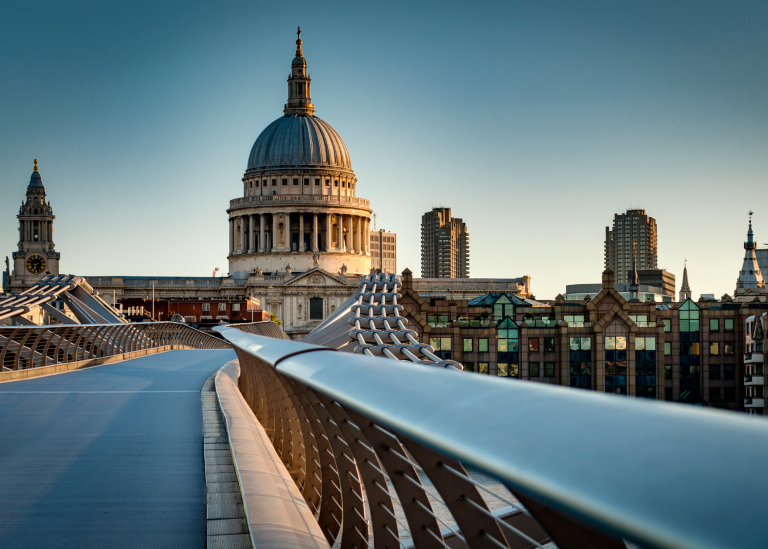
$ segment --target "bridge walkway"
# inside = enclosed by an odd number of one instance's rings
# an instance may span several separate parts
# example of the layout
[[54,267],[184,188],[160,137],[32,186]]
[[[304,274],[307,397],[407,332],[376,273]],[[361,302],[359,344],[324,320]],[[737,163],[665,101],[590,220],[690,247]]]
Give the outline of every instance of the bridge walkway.
[[207,378],[236,355],[233,350],[179,350],[59,375],[0,384],[0,548],[206,547],[206,491],[204,467],[202,413],[200,392]]

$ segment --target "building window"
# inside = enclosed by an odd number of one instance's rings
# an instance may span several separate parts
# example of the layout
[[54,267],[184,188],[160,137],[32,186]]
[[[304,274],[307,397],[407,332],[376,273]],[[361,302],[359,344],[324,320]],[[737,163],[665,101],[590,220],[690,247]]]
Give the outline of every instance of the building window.
[[239,312],[240,310],[240,304],[238,303],[233,303],[231,307],[231,310],[234,312]]
[[329,187],[330,185],[330,180],[326,180],[326,186]]
[[637,326],[642,327],[647,327],[648,325],[648,316],[646,315],[628,315],[629,317]]
[[727,355],[733,355],[734,353],[734,343],[732,342],[725,342],[724,345],[724,354]]
[[669,388],[665,388],[665,401],[673,401],[673,390],[670,386]]
[[555,363],[551,362],[545,362],[544,365],[544,376],[547,377],[555,377]]
[[664,332],[671,332],[671,319],[667,318],[663,319],[661,320],[663,320],[664,328]]
[[293,185],[297,186],[299,183],[299,182],[298,178],[294,178],[293,181]]
[[514,364],[498,362],[497,365],[497,376],[502,377],[519,377],[518,364]]
[[731,402],[735,401],[735,388],[724,388],[724,397],[727,401]]
[[276,179],[273,179],[272,182],[272,186],[276,186]]
[[334,187],[338,187],[338,183],[339,185],[338,181],[334,181]]
[[429,342],[431,346],[435,349],[434,354],[441,359],[451,360],[451,337],[439,337],[437,338],[430,338]]
[[428,324],[433,328],[441,328],[449,326],[449,315],[428,315],[427,320]]
[[728,318],[724,319],[724,331],[726,332],[730,332],[734,331],[734,319],[732,318]]
[[478,365],[478,373],[487,375],[489,372],[489,363],[485,362],[480,362]]
[[494,318],[497,322],[497,323],[507,316],[514,317],[514,308],[510,300],[506,296],[502,295],[494,304],[493,309]]
[[715,318],[713,318],[709,320],[709,328],[710,332],[718,332],[719,330],[719,319]]
[[529,352],[538,352],[539,350],[539,339],[537,338],[530,338],[528,342],[528,348]]
[[710,367],[710,379],[720,379],[721,377],[720,365],[716,364],[711,364]]
[[656,398],[656,340],[654,337],[635,337],[635,344],[636,395],[636,397],[654,399]]
[[478,339],[478,352],[488,352],[488,339],[486,338],[482,338]]
[[517,325],[509,318],[505,318],[497,327],[497,343],[498,359],[500,364],[508,364],[509,377],[518,377],[519,353],[519,333]]
[[533,362],[529,364],[529,378],[534,378],[534,377],[538,378],[540,376],[539,367],[539,363],[537,362]]
[[605,393],[627,395],[627,341],[626,337],[620,336],[606,336],[605,341]]
[[570,386],[591,389],[591,338],[587,337],[571,337],[569,342],[570,354]]
[[672,354],[672,343],[670,342],[664,342],[664,355],[667,356],[671,356]]
[[203,303],[202,306],[202,311],[210,311],[210,303]]
[[314,180],[316,181],[314,182],[315,186],[319,186],[320,184],[320,179],[318,178]]
[[709,354],[712,355],[720,355],[719,342],[715,341],[714,342],[710,342],[709,347]]
[[664,368],[664,379],[672,379],[672,365],[665,365]]
[[304,179],[304,183],[303,181],[304,186],[310,185],[309,184],[310,180],[308,179]]
[[727,380],[728,379],[735,379],[735,366],[731,364],[727,364],[723,366],[723,378]]
[[555,338],[544,338],[544,352],[555,352]]
[[321,320],[323,317],[323,298],[317,297],[313,297],[309,299],[309,320]]
[[472,372],[474,371],[474,367],[473,369],[474,364],[471,362],[465,362],[463,363],[464,371],[468,372]]
[[218,311],[221,312],[225,312],[227,308],[226,303],[218,303]]
[[473,339],[471,338],[464,338],[463,341],[463,352],[473,352]]
[[285,178],[283,179],[282,180],[282,184],[283,186],[287,186],[287,179]]
[[563,315],[563,320],[567,323],[569,327],[584,327],[585,323],[585,315]]

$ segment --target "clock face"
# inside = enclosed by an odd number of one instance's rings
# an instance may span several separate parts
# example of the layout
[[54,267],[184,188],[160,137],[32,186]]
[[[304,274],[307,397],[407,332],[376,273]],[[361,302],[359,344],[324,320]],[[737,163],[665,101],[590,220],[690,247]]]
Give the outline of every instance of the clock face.
[[27,259],[26,265],[29,271],[34,274],[38,274],[44,271],[46,264],[45,258],[39,255],[34,255]]

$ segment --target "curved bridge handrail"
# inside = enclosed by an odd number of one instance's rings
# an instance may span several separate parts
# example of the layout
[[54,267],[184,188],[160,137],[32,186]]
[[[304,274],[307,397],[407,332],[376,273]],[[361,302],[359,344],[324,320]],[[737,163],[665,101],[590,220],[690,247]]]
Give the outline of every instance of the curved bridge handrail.
[[171,345],[199,349],[217,349],[232,348],[228,342],[184,324],[169,322],[148,323],[90,324],[62,324],[38,326],[0,326],[0,372],[5,372],[81,361]]
[[[344,353],[297,342],[279,341],[224,327],[215,329],[234,345],[242,365],[255,370],[249,380],[261,380],[272,392],[281,386],[268,376],[278,377],[283,387],[295,387],[286,399],[296,400],[303,386],[333,411],[335,404],[347,412],[361,434],[374,441],[372,426],[395,435],[418,461],[433,451],[443,459],[435,468],[447,469],[447,460],[456,460],[502,480],[561,547],[577,547],[576,539],[606,542],[600,547],[620,547],[621,537],[649,548],[724,548],[760,546],[765,542],[761,519],[767,510],[768,477],[759,473],[768,451],[768,422],[732,413],[629,398],[435,368]],[[272,411],[253,409],[259,419],[270,417],[272,430],[282,425]],[[380,467],[386,468],[387,452],[377,452]],[[450,507],[449,498],[430,476]],[[344,461],[337,453],[337,466]]]

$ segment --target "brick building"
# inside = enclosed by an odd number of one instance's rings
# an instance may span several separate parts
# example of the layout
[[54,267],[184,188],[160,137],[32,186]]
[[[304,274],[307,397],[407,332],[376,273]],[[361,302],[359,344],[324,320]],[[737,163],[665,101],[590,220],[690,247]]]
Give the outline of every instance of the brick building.
[[399,301],[422,342],[431,344],[442,358],[450,358],[464,364],[466,369],[476,373],[536,381],[616,394],[696,404],[726,406],[737,410],[744,407],[744,365],[743,356],[745,319],[758,304],[734,303],[728,295],[718,302],[705,301],[676,303],[629,301],[616,291],[614,272],[607,268],[603,274],[602,289],[594,298],[578,302],[564,301],[560,295],[552,306],[508,294],[491,294],[472,300],[449,300],[436,297],[422,297],[414,290],[412,275],[406,270]]

